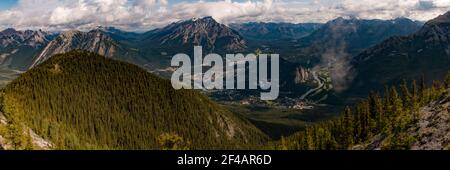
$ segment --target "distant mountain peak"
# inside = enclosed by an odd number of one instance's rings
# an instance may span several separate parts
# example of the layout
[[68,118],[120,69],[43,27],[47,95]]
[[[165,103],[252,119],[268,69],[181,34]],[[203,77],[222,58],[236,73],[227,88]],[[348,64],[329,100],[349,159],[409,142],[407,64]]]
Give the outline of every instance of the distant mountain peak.
[[115,28],[117,27],[107,26],[98,26],[94,29],[92,30],[96,30],[106,32],[114,32],[121,31],[122,33],[122,30]]
[[237,31],[246,38],[251,41],[256,39],[256,42],[276,40],[283,39],[297,39],[302,38],[310,34],[321,27],[324,24],[312,23],[298,23],[300,24],[280,22],[278,23],[272,22],[250,22],[246,23],[234,23],[230,24],[230,27]]
[[354,23],[371,22],[391,22],[395,24],[396,23],[403,23],[408,24],[417,22],[405,17],[400,17],[393,19],[389,20],[371,19],[361,19],[354,16],[348,16],[346,17],[339,17],[326,23],[326,25],[332,25],[337,24],[346,25],[350,23]]
[[102,30],[98,29],[95,29],[88,32],[84,32],[77,30],[71,30],[63,32],[57,37],[48,43],[48,44],[39,55],[35,58],[31,67],[33,67],[45,61],[49,58],[54,55],[68,52],[77,49],[85,50],[103,55],[107,57],[112,57],[117,49],[117,45],[111,37]]
[[216,20],[211,16],[207,16],[202,18],[193,17],[190,21],[197,22],[197,21],[204,22],[212,22],[210,21],[216,22]]
[[67,30],[69,31],[65,31],[60,34],[59,37],[71,37],[77,34],[79,34],[82,32],[78,30]]
[[200,19],[202,21],[211,21],[218,22],[211,16],[207,16]]
[[15,28],[9,28],[0,32],[0,46],[3,47],[21,45],[27,45],[35,47],[38,45],[41,45],[47,42],[48,42],[48,37],[47,37],[49,34],[41,30],[34,31],[32,30],[24,30],[24,31],[13,29]]
[[360,19],[354,16],[343,16],[339,17],[331,21],[335,21],[350,20],[358,20]]
[[179,22],[173,23],[163,28],[154,30],[148,33],[147,40],[162,46],[177,48],[181,46],[187,46],[191,48],[194,45],[202,45],[206,50],[213,51],[242,51],[247,48],[246,43],[237,31],[233,30],[227,26],[223,24],[217,22],[213,17],[208,16],[203,18],[187,20]]
[[446,24],[450,23],[450,11],[446,13],[439,16],[438,17],[427,22],[426,25],[435,25]]
[[405,21],[406,20],[407,21],[411,21],[411,19],[404,17],[398,17],[392,20],[397,21]]
[[0,33],[5,35],[17,33],[17,30],[13,28],[8,28],[4,30],[0,32]]

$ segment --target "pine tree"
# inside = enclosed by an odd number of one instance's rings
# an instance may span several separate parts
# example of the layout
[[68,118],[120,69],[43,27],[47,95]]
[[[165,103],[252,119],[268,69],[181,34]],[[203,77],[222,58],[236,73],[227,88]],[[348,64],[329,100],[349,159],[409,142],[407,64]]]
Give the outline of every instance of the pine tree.
[[444,82],[446,88],[450,88],[450,71],[448,71],[446,78]]
[[288,148],[287,144],[285,140],[285,138],[283,135],[281,138],[281,144],[280,149],[283,150],[288,150]]
[[306,145],[307,143],[306,148],[308,150],[315,150],[316,148],[315,146],[316,142],[314,140],[314,130],[310,127],[308,128],[306,128],[306,135],[305,133]]
[[375,127],[373,127],[373,123],[372,124],[372,128],[374,128],[373,133],[378,132],[382,130],[385,125],[386,120],[385,111],[383,108],[383,102],[379,95],[377,94],[373,94],[370,99],[371,103],[371,107],[370,110],[372,113],[373,121],[375,123]]
[[26,130],[27,133],[24,136],[25,140],[24,138],[25,145],[24,143],[24,150],[33,150],[34,148],[34,146],[32,138],[30,132],[30,130]]
[[422,104],[426,103],[427,101],[426,99],[428,95],[428,90],[426,90],[426,84],[425,79],[423,74],[420,81],[419,89],[420,95],[419,99],[421,100],[419,102]]
[[354,121],[352,112],[350,108],[348,107],[346,107],[344,112],[343,121],[342,119],[343,133],[343,140],[344,140],[342,144],[344,148],[345,149],[352,145],[354,142],[354,134],[353,121]]
[[411,105],[411,110],[413,117],[412,117],[414,122],[415,121],[418,120],[419,108],[420,105],[419,100],[419,92],[417,88],[417,85],[415,80],[413,80],[412,87]]
[[403,79],[401,86],[402,96],[403,106],[409,106],[407,105],[411,103],[410,99],[411,101],[411,96],[412,96],[410,92],[409,91],[408,85],[405,79]]
[[23,144],[24,134],[23,136],[23,131],[22,127],[15,117],[11,117],[9,122],[8,123],[7,127],[8,133],[7,138],[10,143],[11,143],[12,149],[16,150],[20,150],[22,148]]
[[391,96],[390,97],[391,93],[390,89],[386,86],[385,87],[384,96],[383,105],[386,118],[388,119],[389,117],[392,113],[392,100],[391,102],[392,97]]
[[159,136],[158,139],[157,139],[161,147],[161,149],[166,150],[188,150],[189,148],[190,142],[185,141],[183,138],[176,134],[174,134],[164,133]]
[[426,88],[426,84],[425,77],[423,74],[420,81],[419,91],[424,91]]
[[392,98],[393,104],[392,102],[393,110],[393,115],[395,115],[395,117],[393,117],[394,132],[397,132],[403,129],[406,125],[406,120],[404,108],[402,99],[400,97],[397,92],[395,87],[393,87],[391,88],[392,92]]

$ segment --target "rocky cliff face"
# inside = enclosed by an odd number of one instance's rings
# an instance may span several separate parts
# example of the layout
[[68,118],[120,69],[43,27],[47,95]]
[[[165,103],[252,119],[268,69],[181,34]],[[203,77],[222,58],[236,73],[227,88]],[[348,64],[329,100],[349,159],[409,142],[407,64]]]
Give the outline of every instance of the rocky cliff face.
[[296,68],[295,77],[295,83],[297,84],[306,83],[306,82],[314,80],[313,74],[310,69],[301,67],[297,67],[299,68]]
[[[42,150],[48,150],[52,149],[53,145],[52,143],[44,139],[40,136],[35,133],[34,131],[27,127],[24,127],[23,131],[23,135],[30,135],[31,141],[35,149]],[[0,150],[4,150],[13,149],[11,145],[11,143],[6,137],[6,132],[2,131],[0,133]],[[4,115],[0,111],[0,128],[5,129],[8,125],[9,124],[8,121]]]
[[37,45],[43,43],[48,42],[45,33],[40,30],[36,31],[29,30],[23,31],[18,31],[14,29],[10,28],[0,32],[0,47],[3,48],[12,46],[23,45],[30,45],[35,47]]
[[[448,89],[446,93],[437,100],[430,103],[426,106],[420,109],[418,121],[410,126],[404,133],[412,139],[414,139],[414,141],[410,147],[410,149],[415,150],[446,150],[450,149],[450,89]],[[378,134],[365,144],[353,147],[353,149],[360,150],[379,150],[383,148],[389,142],[391,137],[384,134]]]
[[52,37],[52,35],[46,32],[40,30],[34,31],[30,30],[20,31],[10,28],[0,32],[0,65],[10,67],[14,69],[24,70],[29,66],[32,60],[48,43]]
[[194,19],[171,24],[163,28],[154,30],[146,33],[145,44],[149,44],[158,45],[163,48],[172,48],[185,46],[188,45],[191,49],[193,45],[199,45],[203,46],[205,50],[214,51],[218,51],[237,52],[245,50],[247,48],[246,43],[239,33],[224,25],[217,22],[211,17],[204,17],[206,18]]
[[446,95],[443,96],[438,100],[431,103],[427,106],[421,109],[420,114],[419,122],[409,129],[408,131],[411,135],[416,137],[417,140],[411,147],[412,150],[433,150],[450,149],[450,90],[448,90]]
[[41,63],[46,60],[50,57],[56,54],[59,54],[71,51],[75,49],[79,49],[97,53],[106,57],[113,57],[118,47],[117,43],[110,37],[104,32],[98,29],[87,32],[84,32],[73,30],[61,33],[58,37],[51,41],[45,48],[34,60],[32,66],[33,67]]

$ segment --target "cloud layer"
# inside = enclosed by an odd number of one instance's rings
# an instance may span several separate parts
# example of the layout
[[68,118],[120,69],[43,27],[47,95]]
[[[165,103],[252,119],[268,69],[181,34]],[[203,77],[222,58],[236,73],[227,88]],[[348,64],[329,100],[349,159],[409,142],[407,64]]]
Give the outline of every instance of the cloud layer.
[[89,29],[100,25],[105,26],[112,26],[131,31],[143,31],[166,25],[170,23],[195,17],[212,16],[220,22],[224,23],[257,21],[270,22],[291,22],[295,23],[308,22],[324,22],[342,16],[352,16],[367,19],[391,19],[399,17],[407,17],[412,19],[426,21],[450,10],[450,0],[323,0],[258,0],[246,1],[220,0],[210,1],[202,0],[171,3],[166,0],[19,0],[18,5],[8,10],[0,11],[0,28],[12,27],[22,29],[62,30],[67,29]]

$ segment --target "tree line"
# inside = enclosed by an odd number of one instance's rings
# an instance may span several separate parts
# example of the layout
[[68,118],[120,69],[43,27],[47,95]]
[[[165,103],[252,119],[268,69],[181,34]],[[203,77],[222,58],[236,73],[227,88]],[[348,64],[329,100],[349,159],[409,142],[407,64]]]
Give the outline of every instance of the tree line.
[[410,126],[418,121],[420,108],[437,99],[449,88],[450,78],[450,71],[443,82],[439,81],[434,81],[430,87],[426,87],[423,77],[418,85],[416,81],[413,81],[409,84],[404,80],[399,87],[385,87],[384,95],[372,92],[369,97],[354,107],[347,107],[343,112],[339,118],[307,127],[304,131],[295,134],[289,137],[283,138],[272,146],[276,149],[318,150],[342,150],[351,149],[356,145],[365,143],[377,136],[387,139],[381,146],[381,149],[409,149],[412,144],[416,141],[415,137],[404,133]]

